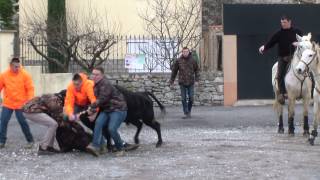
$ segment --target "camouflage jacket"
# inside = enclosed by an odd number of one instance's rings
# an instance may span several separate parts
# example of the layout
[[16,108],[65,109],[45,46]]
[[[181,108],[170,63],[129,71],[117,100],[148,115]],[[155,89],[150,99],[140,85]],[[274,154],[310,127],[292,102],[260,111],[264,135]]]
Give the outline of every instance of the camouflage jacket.
[[192,57],[191,52],[188,57],[184,57],[182,56],[174,62],[172,69],[171,80],[170,78],[170,83],[173,83],[175,78],[178,72],[179,84],[181,85],[190,86],[188,85],[193,85],[195,81],[199,81],[200,76],[199,73],[199,68],[197,63]]
[[47,114],[58,122],[58,124],[63,123],[60,121],[63,121],[63,108],[64,102],[63,98],[62,98],[55,94],[46,94],[39,97],[35,97],[26,103],[22,108],[23,112],[28,113],[45,113]]
[[94,84],[94,93],[97,99],[98,106],[100,109],[101,110],[106,112],[119,111],[126,111],[127,109],[127,104],[123,95],[106,79],[106,77],[105,77],[98,82]]

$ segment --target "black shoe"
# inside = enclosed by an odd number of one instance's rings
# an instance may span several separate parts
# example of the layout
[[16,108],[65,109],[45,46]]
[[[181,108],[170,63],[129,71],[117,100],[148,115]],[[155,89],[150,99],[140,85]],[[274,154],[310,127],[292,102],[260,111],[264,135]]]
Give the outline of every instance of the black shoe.
[[40,147],[39,145],[38,155],[52,155],[56,153],[50,151],[47,149],[42,149],[41,145]]
[[182,117],[182,119],[190,119],[191,117],[191,113],[186,113],[185,116]]
[[55,153],[59,153],[62,152],[50,146],[48,146],[47,148],[47,152],[48,151]]
[[113,152],[111,153],[116,152],[118,151],[118,150],[115,145],[110,145],[112,146],[108,148],[108,152]]
[[134,144],[125,143],[123,147],[124,152],[125,151],[129,151],[136,150],[139,146],[140,145]]

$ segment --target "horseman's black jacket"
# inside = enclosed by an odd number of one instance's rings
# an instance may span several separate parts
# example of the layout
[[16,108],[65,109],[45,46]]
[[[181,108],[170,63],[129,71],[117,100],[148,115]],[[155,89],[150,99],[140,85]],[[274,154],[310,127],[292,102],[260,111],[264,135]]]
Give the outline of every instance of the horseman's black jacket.
[[265,45],[264,51],[266,51],[271,48],[276,44],[278,44],[278,56],[281,57],[289,56],[294,54],[295,48],[292,44],[293,42],[297,41],[296,36],[296,34],[302,36],[302,32],[299,29],[292,27],[289,29],[282,29],[282,28],[274,34],[273,35]]

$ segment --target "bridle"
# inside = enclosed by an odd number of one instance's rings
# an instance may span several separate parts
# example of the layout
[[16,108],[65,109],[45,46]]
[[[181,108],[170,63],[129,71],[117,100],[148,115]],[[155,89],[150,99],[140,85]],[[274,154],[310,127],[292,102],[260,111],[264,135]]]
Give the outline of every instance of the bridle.
[[319,62],[319,58],[316,58],[318,54],[317,55],[317,51],[314,51],[315,53],[311,60],[307,63],[305,61],[301,60],[302,52],[301,55],[299,58],[299,61],[297,62],[302,62],[306,67],[305,73],[310,74],[310,67],[309,67],[312,62],[316,59],[317,63],[316,61],[316,66]]
[[[309,77],[311,80],[311,77],[309,69],[310,69],[309,66],[312,62],[315,57],[314,55],[313,59],[308,63],[307,63],[301,60],[302,54],[302,48],[301,46],[297,46],[297,50],[295,54],[293,55],[297,57],[296,58],[298,58],[298,63],[301,62],[305,64],[306,65],[306,69],[304,73],[303,74],[299,74],[303,76],[303,79],[301,79],[295,70],[292,66],[292,65],[291,63],[291,68],[293,68],[293,73],[296,78],[300,81],[300,95],[298,96],[302,97],[302,92],[303,84],[306,78]],[[320,90],[319,93],[320,95]],[[292,57],[294,58],[296,57]]]

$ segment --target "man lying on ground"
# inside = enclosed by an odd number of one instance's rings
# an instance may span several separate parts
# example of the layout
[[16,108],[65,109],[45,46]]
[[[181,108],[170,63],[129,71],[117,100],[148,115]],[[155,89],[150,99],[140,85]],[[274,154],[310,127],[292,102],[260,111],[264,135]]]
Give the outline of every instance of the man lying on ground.
[[55,94],[46,94],[32,99],[26,103],[23,107],[23,112],[26,118],[34,122],[48,127],[46,134],[43,138],[39,145],[38,155],[47,155],[60,152],[54,148],[54,141],[55,135],[61,152],[67,152],[76,149],[83,151],[85,151],[85,147],[89,144],[92,138],[90,134],[86,133],[82,127],[78,124],[74,122],[64,121],[63,118],[63,107],[65,95],[65,90]]

